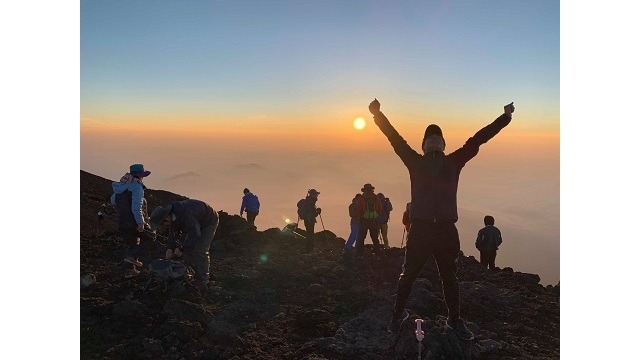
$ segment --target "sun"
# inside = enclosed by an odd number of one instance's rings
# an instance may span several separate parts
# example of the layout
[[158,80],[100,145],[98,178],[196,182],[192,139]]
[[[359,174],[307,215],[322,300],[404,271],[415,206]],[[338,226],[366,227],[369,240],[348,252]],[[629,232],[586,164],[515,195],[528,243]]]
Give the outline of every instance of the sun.
[[355,119],[353,123],[354,128],[358,130],[362,130],[366,125],[366,124],[365,120],[361,117],[359,117]]

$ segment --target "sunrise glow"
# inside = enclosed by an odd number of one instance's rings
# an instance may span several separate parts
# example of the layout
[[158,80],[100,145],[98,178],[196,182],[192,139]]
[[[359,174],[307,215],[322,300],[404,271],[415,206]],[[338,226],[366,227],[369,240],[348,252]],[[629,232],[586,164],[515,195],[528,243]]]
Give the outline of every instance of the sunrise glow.
[[358,130],[363,130],[366,125],[366,124],[365,120],[361,117],[355,119],[353,123],[354,128]]

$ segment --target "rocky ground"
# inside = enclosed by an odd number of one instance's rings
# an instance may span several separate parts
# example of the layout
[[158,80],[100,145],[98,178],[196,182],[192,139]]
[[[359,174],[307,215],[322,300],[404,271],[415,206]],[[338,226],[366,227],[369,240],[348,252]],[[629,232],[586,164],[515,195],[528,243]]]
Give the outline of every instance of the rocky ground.
[[[141,275],[125,280],[123,257],[124,243],[117,235],[116,216],[103,207],[111,193],[111,180],[81,171],[80,277],[80,349],[82,359],[417,359],[419,345],[414,334],[416,317],[425,320],[421,353],[423,359],[560,359],[560,285],[543,287],[537,275],[515,272],[510,267],[494,271],[482,270],[475,257],[460,255],[459,274],[462,316],[476,337],[473,341],[460,341],[444,324],[446,312],[435,261],[429,262],[414,285],[407,307],[412,315],[404,324],[398,338],[391,336],[386,330],[403,259],[403,250],[397,248],[387,249],[384,260],[373,260],[369,245],[362,263],[341,260],[341,250],[345,240],[326,230],[315,235],[316,255],[303,255],[301,240],[276,228],[259,231],[248,225],[243,218],[220,211],[220,225],[211,249],[212,259],[210,288],[203,293],[187,283],[175,282],[164,288],[144,290],[149,274],[143,266]],[[145,193],[150,209],[184,197],[164,191],[148,189]],[[163,244],[153,243],[148,257],[141,259],[146,264],[164,253]]]

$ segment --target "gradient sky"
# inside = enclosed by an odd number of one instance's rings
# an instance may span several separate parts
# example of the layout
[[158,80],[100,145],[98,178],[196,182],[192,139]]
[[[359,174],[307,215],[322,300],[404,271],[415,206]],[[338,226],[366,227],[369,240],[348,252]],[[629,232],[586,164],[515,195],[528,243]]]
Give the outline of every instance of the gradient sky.
[[[515,102],[514,121],[494,139],[462,171],[459,194],[459,226],[464,253],[478,257],[472,243],[486,213],[492,213],[511,244],[504,244],[496,264],[541,275],[545,284],[559,281],[560,1],[267,1],[80,1],[80,97],[81,169],[116,181],[132,162],[143,162],[153,173],[144,183],[155,189],[164,189],[210,202],[214,208],[237,214],[242,190],[247,185],[267,203],[256,222],[259,228],[282,227],[285,217],[295,216],[293,204],[309,187],[319,188],[326,228],[348,238],[347,204],[366,181],[392,198],[395,208],[390,225],[391,245],[400,246],[402,208],[409,199],[409,174],[373,122],[366,106],[377,97],[386,115],[414,149],[419,149],[425,126],[433,122],[442,125],[448,152],[462,145],[467,138],[497,117],[506,103]],[[261,172],[247,174],[242,165],[258,163]],[[355,130],[352,124],[360,116],[368,122],[363,130]],[[173,175],[195,172],[198,178],[171,180]]]

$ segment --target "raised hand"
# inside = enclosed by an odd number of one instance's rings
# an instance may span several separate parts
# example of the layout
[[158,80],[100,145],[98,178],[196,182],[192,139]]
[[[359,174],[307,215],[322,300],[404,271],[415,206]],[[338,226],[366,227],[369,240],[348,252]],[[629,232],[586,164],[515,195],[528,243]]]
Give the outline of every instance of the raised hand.
[[378,100],[376,99],[369,104],[369,111],[374,115],[378,114],[380,111],[380,104]]
[[509,104],[504,106],[504,113],[508,115],[512,114],[515,110],[515,108],[513,104],[513,102],[512,102]]

